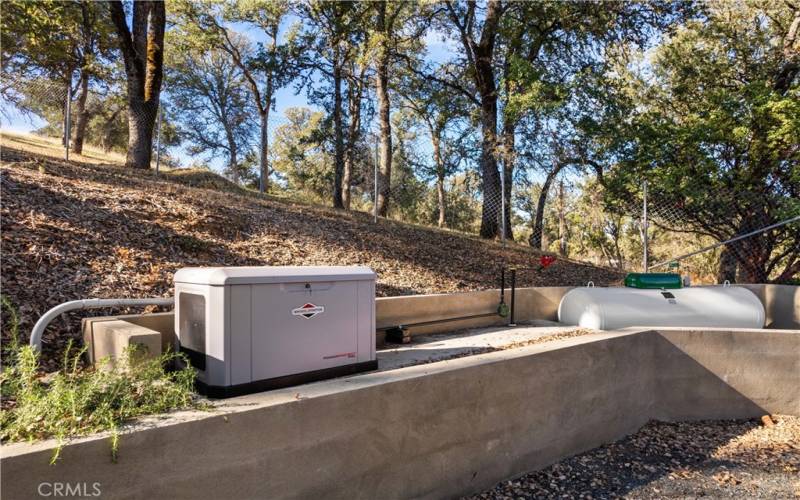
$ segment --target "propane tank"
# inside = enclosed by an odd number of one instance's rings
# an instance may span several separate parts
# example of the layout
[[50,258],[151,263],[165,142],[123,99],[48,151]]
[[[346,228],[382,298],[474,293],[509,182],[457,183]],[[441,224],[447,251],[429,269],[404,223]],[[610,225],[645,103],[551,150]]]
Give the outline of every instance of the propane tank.
[[645,289],[618,287],[601,288],[597,287],[576,288],[568,292],[561,300],[558,311],[559,321],[566,324],[601,330],[612,330],[635,326],[748,328],[753,329],[763,328],[766,316],[764,306],[754,293],[745,288],[732,286],[702,286],[688,288],[666,289]]

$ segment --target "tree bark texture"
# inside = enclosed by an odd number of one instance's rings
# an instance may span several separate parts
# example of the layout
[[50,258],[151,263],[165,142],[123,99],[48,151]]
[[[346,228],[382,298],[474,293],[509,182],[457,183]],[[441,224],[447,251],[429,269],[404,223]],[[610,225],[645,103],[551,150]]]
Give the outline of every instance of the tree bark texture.
[[446,223],[445,194],[444,184],[445,178],[445,168],[441,154],[441,149],[440,138],[432,128],[431,130],[432,144],[433,150],[433,154],[436,167],[436,182],[438,213],[438,227],[444,227]]
[[267,160],[269,144],[268,130],[269,110],[269,105],[260,110],[260,131],[259,154],[259,192],[264,193],[268,188],[268,181],[269,173]]
[[163,72],[163,49],[165,25],[165,6],[163,2],[154,1],[134,0],[132,28],[128,27],[125,12],[121,1],[113,1],[109,3],[112,18],[118,37],[121,51],[123,55],[127,80],[127,93],[129,133],[126,166],[130,168],[149,169],[152,152],[152,136],[158,108]]
[[550,187],[557,176],[565,164],[556,164],[552,170],[547,175],[543,184],[537,203],[537,207],[531,234],[529,241],[530,246],[539,250],[542,250],[544,215],[544,211]]
[[386,2],[377,2],[377,31],[381,37],[376,60],[376,92],[378,103],[378,115],[380,130],[380,160],[378,181],[379,185],[377,203],[378,212],[379,216],[385,217],[388,213],[390,201],[392,154],[392,137],[390,115],[390,103],[388,83],[389,71],[389,56],[386,38],[387,34],[386,25]]
[[737,265],[737,258],[727,245],[723,247],[720,258],[717,276],[717,283],[723,283],[727,280],[731,283],[736,283]]
[[349,119],[347,141],[347,147],[345,153],[344,171],[342,181],[342,195],[343,205],[346,210],[350,210],[351,200],[351,190],[352,174],[355,167],[355,160],[356,150],[361,128],[361,104],[363,84],[364,68],[362,68],[361,73],[351,75],[348,87],[348,113]]
[[333,77],[334,92],[333,113],[334,139],[335,139],[334,168],[333,204],[334,208],[344,208],[342,185],[344,173],[344,142],[342,126],[342,60],[337,46],[334,60]]
[[78,154],[82,154],[82,150],[84,141],[86,128],[89,118],[89,114],[86,106],[89,90],[89,74],[82,68],[80,76],[80,93],[76,105],[76,121],[72,144],[72,152]]

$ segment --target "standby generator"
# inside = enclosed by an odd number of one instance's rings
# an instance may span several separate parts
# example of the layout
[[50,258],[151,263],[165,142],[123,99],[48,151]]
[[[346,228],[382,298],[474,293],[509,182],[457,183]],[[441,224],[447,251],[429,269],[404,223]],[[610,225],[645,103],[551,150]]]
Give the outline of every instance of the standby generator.
[[375,274],[369,267],[218,267],[181,269],[174,275],[176,349],[184,354],[197,372],[198,391],[213,397],[227,397],[277,388],[376,369],[375,338]]

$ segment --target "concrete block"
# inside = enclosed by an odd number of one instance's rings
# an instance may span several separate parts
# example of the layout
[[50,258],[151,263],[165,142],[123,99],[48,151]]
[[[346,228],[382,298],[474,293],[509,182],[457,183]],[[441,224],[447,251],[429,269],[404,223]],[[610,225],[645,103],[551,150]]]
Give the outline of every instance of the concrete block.
[[[150,358],[160,356],[162,352],[162,336],[160,332],[122,320],[112,320],[94,323],[91,328],[84,328],[84,341],[87,348],[87,354],[90,362],[97,368],[108,368],[117,360],[122,359],[126,349],[130,346],[136,346],[141,355]],[[112,363],[110,366],[98,366],[99,362],[105,358],[110,358]]]
[[97,326],[110,321],[124,321],[128,323],[159,332],[161,336],[161,352],[174,348],[176,336],[174,330],[174,312],[122,315],[102,317],[91,317],[82,319],[82,329],[84,340],[93,336],[93,331]]

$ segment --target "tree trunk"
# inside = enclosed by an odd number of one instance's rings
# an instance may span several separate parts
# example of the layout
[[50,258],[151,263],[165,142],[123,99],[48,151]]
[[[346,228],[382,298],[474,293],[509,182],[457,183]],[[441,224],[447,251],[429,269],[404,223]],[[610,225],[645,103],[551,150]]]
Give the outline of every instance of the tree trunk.
[[341,90],[342,78],[342,70],[340,58],[337,47],[337,53],[334,59],[333,81],[334,85],[334,96],[333,119],[335,144],[334,161],[334,183],[333,204],[334,208],[344,208],[342,188],[344,169],[344,146],[342,124],[342,94]]
[[386,45],[386,3],[382,1],[377,3],[377,30],[382,36],[376,60],[376,93],[378,101],[378,113],[380,128],[380,146],[379,187],[377,203],[378,215],[386,217],[389,207],[390,188],[391,184],[392,152],[392,137],[390,117],[390,105],[388,83],[389,64],[388,49]]
[[349,119],[347,145],[342,183],[342,193],[343,205],[346,210],[350,210],[351,200],[351,186],[352,174],[355,164],[355,154],[360,131],[360,119],[363,72],[360,77],[352,79],[349,85],[348,92],[348,111]]
[[229,169],[230,169],[233,182],[237,185],[241,183],[241,178],[239,169],[238,154],[236,145],[233,142],[232,145],[229,157]]
[[434,160],[436,165],[436,174],[437,179],[436,183],[438,210],[438,227],[445,227],[445,192],[444,187],[445,173],[445,169],[441,155],[440,142],[440,138],[431,130],[432,143]]
[[767,245],[763,235],[757,235],[729,244],[738,262],[738,267],[739,273],[738,277],[740,282],[749,283],[767,283],[768,277],[766,269],[766,265],[772,252],[772,245]]
[[232,181],[238,185],[241,181],[238,160],[238,150],[234,136],[233,131],[228,123],[224,123],[225,130],[229,153],[229,169]]
[[267,161],[268,151],[268,134],[269,104],[263,108],[260,114],[260,135],[259,158],[259,192],[264,193],[268,188],[268,178],[269,174]]
[[564,166],[564,164],[556,164],[553,169],[547,175],[538,199],[536,212],[533,227],[533,231],[529,239],[530,246],[542,250],[542,245],[544,210],[549,190],[553,181]]
[[132,30],[128,28],[125,10],[121,1],[109,2],[111,17],[117,33],[124,61],[127,80],[127,91],[129,132],[126,168],[149,169],[152,150],[152,136],[157,113],[163,73],[163,49],[165,25],[165,7],[163,2],[135,0],[133,4]]
[[721,253],[717,276],[717,283],[723,283],[727,280],[731,283],[736,283],[737,265],[737,260],[735,255],[729,247],[728,245],[724,245]]
[[503,177],[504,189],[505,211],[503,215],[505,220],[506,238],[510,240],[514,240],[511,222],[511,208],[513,181],[515,142],[515,132],[516,124],[509,120],[505,120],[503,126]]
[[86,106],[89,90],[89,75],[83,68],[80,73],[80,94],[76,104],[76,114],[77,118],[75,128],[72,145],[72,152],[78,154],[82,154],[82,150],[83,146],[86,128],[89,118],[89,114]]
[[482,139],[480,163],[481,167],[483,195],[480,236],[487,239],[497,237],[499,233],[499,219],[501,203],[500,180],[495,152],[497,142],[496,137],[497,115],[497,97],[493,89],[494,85],[492,79],[491,90],[485,88],[481,93],[481,117]]
[[156,113],[148,106],[135,100],[129,100],[128,131],[128,148],[126,158],[126,167],[140,169],[148,169],[150,166],[152,151],[152,137],[154,129],[154,122],[153,117]]
[[[272,105],[273,91],[274,93],[273,84],[274,83],[272,69],[267,73],[263,107],[261,104],[259,95],[255,92],[255,96],[259,101],[259,106],[262,115],[260,149],[260,157],[259,161],[260,177],[259,187],[261,194],[269,190],[269,137],[268,133],[269,121],[269,116]],[[274,24],[271,28],[270,34],[271,40],[270,50],[272,55],[276,53],[278,25]],[[257,89],[254,78],[252,84]]]
[[567,238],[565,210],[565,202],[564,183],[562,179],[559,185],[559,192],[558,196],[559,200],[559,208],[558,212],[559,226],[559,254],[563,257],[567,257],[568,252],[567,243]]
[[80,70],[80,85],[81,93],[77,102],[76,114],[77,118],[72,147],[73,152],[77,154],[82,154],[82,151],[86,128],[89,119],[89,115],[86,105],[89,89],[89,66],[86,59],[93,55],[94,49],[92,40],[93,36],[92,16],[90,10],[90,3],[86,0],[81,0],[80,5],[82,17],[82,36],[83,40],[82,57],[82,66]]
[[614,246],[615,256],[617,263],[616,267],[620,270],[625,270],[625,261],[620,245],[620,227],[615,224],[613,229],[614,229],[611,233],[613,238]]
[[[486,13],[480,40],[476,45],[467,29],[469,22],[461,23],[458,19],[454,19],[462,33],[462,41],[465,50],[470,57],[474,82],[479,95],[482,140],[481,147],[481,170],[483,194],[482,211],[480,234],[482,238],[494,238],[498,236],[501,199],[500,179],[495,151],[497,147],[497,96],[494,72],[494,46],[500,27],[500,20],[503,10],[501,2],[497,0],[489,0],[486,7]],[[474,14],[475,3],[467,3],[468,11]]]

